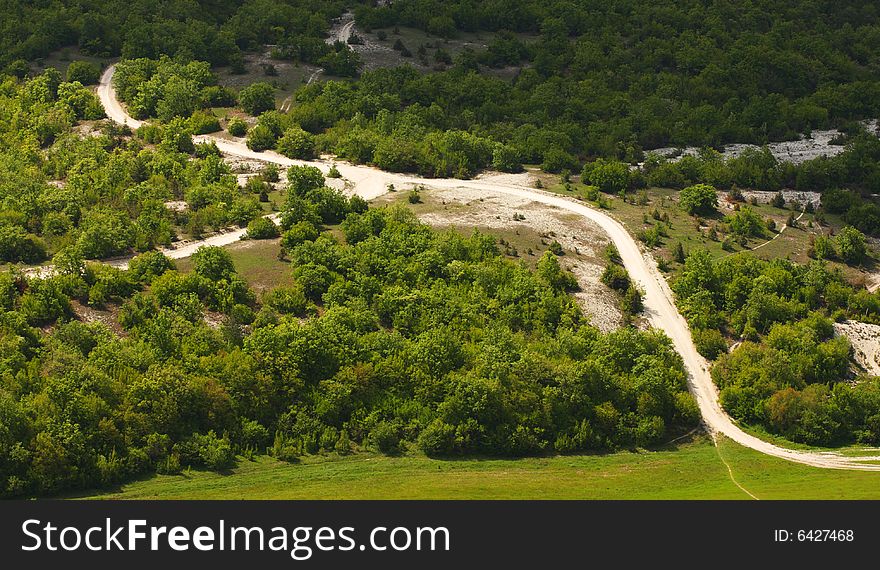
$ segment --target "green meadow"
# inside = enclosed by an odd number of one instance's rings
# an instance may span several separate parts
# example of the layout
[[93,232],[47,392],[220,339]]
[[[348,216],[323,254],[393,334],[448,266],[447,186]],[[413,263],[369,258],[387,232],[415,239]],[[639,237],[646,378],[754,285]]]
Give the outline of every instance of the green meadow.
[[441,460],[418,456],[391,457],[362,453],[344,457],[333,456],[311,457],[295,465],[261,456],[252,461],[241,458],[236,468],[225,474],[191,470],[174,476],[159,475],[96,494],[77,497],[96,499],[600,499],[752,499],[736,483],[759,499],[880,499],[880,473],[818,469],[762,455],[721,437],[717,449],[706,436],[678,446],[655,451],[627,451],[604,455],[577,455],[514,459],[474,458]]

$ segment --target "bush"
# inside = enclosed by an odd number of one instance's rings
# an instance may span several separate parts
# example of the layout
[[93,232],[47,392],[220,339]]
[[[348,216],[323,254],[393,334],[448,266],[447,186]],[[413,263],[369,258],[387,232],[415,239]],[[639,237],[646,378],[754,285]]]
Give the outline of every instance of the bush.
[[236,137],[241,137],[247,135],[247,123],[243,120],[237,117],[229,120],[227,127],[229,134]]
[[544,153],[541,168],[544,172],[557,173],[565,169],[572,169],[577,167],[577,160],[569,153],[557,147],[552,147]]
[[247,227],[247,237],[251,239],[261,240],[264,239],[272,239],[278,237],[280,234],[278,226],[273,221],[267,217],[259,217],[252,220]]
[[248,132],[246,144],[248,148],[257,152],[261,152],[275,147],[276,141],[275,135],[270,128],[262,124],[258,124]]
[[858,230],[850,226],[845,226],[836,237],[836,250],[841,259],[850,265],[859,264],[865,259],[867,252],[865,236]]
[[280,139],[277,140],[276,150],[283,155],[289,158],[304,159],[310,159],[314,158],[315,152],[315,143],[313,135],[305,131],[297,125],[286,130]]
[[766,225],[759,215],[750,207],[744,206],[737,212],[731,216],[729,216],[727,221],[733,234],[743,238],[748,237],[763,237],[766,232]]
[[300,315],[304,314],[308,303],[303,291],[302,287],[297,285],[289,287],[278,287],[267,292],[263,298],[263,304],[282,314],[287,314]]
[[399,452],[400,439],[394,426],[387,422],[380,422],[371,432],[370,437],[373,443],[380,452],[387,455],[395,454]]
[[289,168],[287,173],[288,177],[288,187],[292,196],[304,197],[312,191],[324,186],[325,179],[321,171],[317,167],[311,166],[302,166],[294,165]]
[[280,178],[279,170],[278,165],[272,163],[268,163],[263,169],[261,173],[262,178],[266,181],[271,183],[278,182]]
[[188,440],[175,445],[175,450],[179,453],[181,461],[185,464],[198,467],[203,466],[211,470],[220,471],[231,468],[235,463],[235,456],[228,438],[220,438],[212,430],[205,435],[195,434]]
[[727,344],[721,333],[715,329],[693,329],[692,334],[695,345],[700,354],[710,360],[715,360],[719,355],[727,352]]
[[699,184],[687,187],[681,190],[679,198],[681,207],[689,214],[709,215],[715,212],[718,206],[717,195],[715,188],[706,184]]
[[239,103],[243,110],[251,115],[256,116],[275,108],[274,88],[269,84],[264,82],[258,82],[243,88],[238,95]]
[[504,172],[518,172],[522,171],[522,162],[518,152],[514,147],[502,144],[496,144],[493,150],[492,163],[492,167],[497,170]]
[[192,133],[198,135],[216,132],[221,130],[219,119],[215,116],[207,111],[200,110],[194,112],[189,119],[189,126]]
[[587,163],[583,168],[581,174],[581,181],[585,184],[593,185],[599,188],[602,192],[610,194],[617,194],[621,192],[625,192],[629,186],[631,174],[627,164],[616,160],[608,160],[600,158],[591,163]]
[[317,239],[320,234],[319,230],[311,223],[306,221],[302,221],[295,224],[283,234],[281,241],[281,246],[288,250],[307,241],[313,241]]
[[234,264],[230,255],[225,249],[215,246],[202,246],[192,255],[193,269],[194,273],[215,282],[226,279],[227,281],[235,272]]
[[417,442],[418,447],[429,457],[445,456],[451,454],[455,448],[455,428],[439,419],[435,419],[420,433]]
[[0,225],[0,261],[15,263],[21,262],[28,263],[36,263],[47,259],[47,248],[43,240],[36,236],[28,233],[22,227],[7,225]]
[[216,85],[211,85],[202,89],[200,96],[201,104],[206,107],[231,107],[237,104],[237,98],[235,92],[227,87]]
[[96,64],[85,61],[73,61],[68,66],[66,73],[66,78],[67,82],[78,82],[84,85],[93,85],[98,83],[100,78],[100,69]]
[[621,310],[624,315],[634,315],[642,312],[643,308],[643,298],[641,292],[634,284],[630,283],[623,295],[621,302]]
[[156,251],[149,251],[137,256],[130,261],[128,265],[128,271],[136,281],[150,283],[156,278],[168,271],[176,268],[173,261],[160,252]]
[[612,289],[623,292],[627,290],[631,284],[630,278],[625,268],[615,263],[608,263],[601,277],[602,283]]

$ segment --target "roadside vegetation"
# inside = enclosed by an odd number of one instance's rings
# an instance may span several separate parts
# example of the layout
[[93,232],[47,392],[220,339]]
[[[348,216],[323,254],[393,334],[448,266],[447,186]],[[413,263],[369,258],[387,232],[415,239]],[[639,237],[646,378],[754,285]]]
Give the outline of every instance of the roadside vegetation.
[[[672,284],[681,311],[689,323],[698,350],[709,359],[718,359],[711,372],[720,390],[721,403],[733,417],[747,424],[756,424],[796,442],[825,446],[852,443],[879,444],[880,435],[874,420],[880,413],[880,380],[852,373],[850,361],[851,346],[845,337],[835,337],[832,322],[849,318],[871,323],[880,323],[880,295],[857,289],[848,284],[839,271],[829,270],[823,262],[815,261],[808,265],[796,265],[784,260],[763,261],[743,253],[715,261],[702,249],[689,254],[682,270]],[[736,339],[739,345],[728,355],[726,338]]]
[[[0,94],[0,164],[4,172],[0,182],[0,262],[34,264],[64,252],[91,260],[126,255],[168,245],[182,237],[197,237],[235,224],[243,227],[264,212],[257,187],[240,187],[214,144],[192,145],[194,115],[188,120],[176,116],[164,124],[145,126],[134,138],[126,128],[104,123],[89,123],[91,135],[83,137],[74,126],[79,122],[103,118],[103,109],[93,94],[78,83],[63,82],[55,69],[48,69],[44,74],[24,82],[7,79]],[[158,108],[177,107],[170,99],[160,98]]]
[[[533,271],[504,259],[491,236],[433,232],[403,208],[367,209],[364,201],[328,189],[316,167],[291,167],[286,202],[281,214],[283,256],[289,260],[293,283],[267,291],[258,298],[236,271],[232,257],[221,248],[201,248],[192,258],[192,271],[183,275],[159,252],[135,257],[127,271],[85,263],[71,255],[58,262],[59,275],[39,280],[3,273],[3,341],[9,348],[0,377],[4,426],[1,464],[4,495],[39,494],[119,482],[149,472],[174,473],[188,466],[223,470],[234,466],[235,454],[270,455],[285,461],[329,451],[345,454],[366,448],[393,455],[411,449],[433,456],[470,454],[521,455],[652,446],[694,427],[699,414],[687,390],[681,361],[661,332],[625,329],[606,335],[588,325],[567,290],[575,282],[549,251]],[[77,320],[77,306],[111,307],[118,317],[108,324]],[[321,230],[327,225],[341,223],[344,242]]]

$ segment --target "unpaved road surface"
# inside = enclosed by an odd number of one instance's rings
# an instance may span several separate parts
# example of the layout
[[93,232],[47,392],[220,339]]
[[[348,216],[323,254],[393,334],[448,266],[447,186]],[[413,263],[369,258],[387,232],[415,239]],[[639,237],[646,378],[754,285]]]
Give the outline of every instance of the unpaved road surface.
[[[769,443],[747,433],[735,424],[720,406],[717,390],[710,376],[707,362],[696,350],[687,324],[675,306],[671,290],[651,257],[643,254],[636,242],[621,224],[606,214],[568,198],[534,190],[526,186],[526,178],[511,176],[483,177],[475,180],[430,179],[384,172],[378,169],[339,162],[337,166],[342,176],[351,182],[356,193],[367,199],[375,198],[385,192],[387,184],[392,183],[398,188],[420,184],[430,188],[465,188],[510,194],[534,202],[569,211],[587,218],[604,230],[619,250],[624,266],[645,293],[644,302],[646,315],[653,326],[665,332],[682,358],[688,374],[689,387],[699,406],[705,426],[714,434],[719,432],[742,445],[768,455],[815,467],[880,471],[880,456],[845,456],[832,452],[792,450]],[[202,141],[213,140],[224,153],[288,166],[294,164],[312,164],[326,172],[330,167],[326,161],[295,161],[273,152],[257,153],[248,149],[243,141],[231,141],[205,135],[195,138]],[[114,69],[112,65],[102,76],[98,92],[108,116],[115,121],[133,126],[137,122],[130,118],[117,100],[110,84]],[[200,244],[191,244],[194,252]]]

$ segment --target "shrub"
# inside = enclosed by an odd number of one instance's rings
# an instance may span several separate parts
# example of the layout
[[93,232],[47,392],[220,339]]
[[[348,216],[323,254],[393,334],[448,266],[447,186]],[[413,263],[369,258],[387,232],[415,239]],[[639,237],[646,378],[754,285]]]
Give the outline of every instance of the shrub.
[[289,158],[304,159],[310,159],[314,157],[315,153],[315,143],[313,135],[305,131],[297,125],[286,130],[277,143],[276,150],[283,155]]
[[710,360],[716,359],[719,355],[727,352],[727,344],[721,333],[715,329],[693,329],[692,334],[695,345],[699,353]]
[[281,314],[289,314],[300,315],[304,313],[308,303],[301,286],[296,285],[288,287],[278,287],[267,292],[263,298],[263,303]]
[[264,239],[272,239],[278,237],[280,234],[278,226],[273,221],[267,217],[259,217],[252,220],[247,227],[247,237],[251,239],[255,239],[259,240]]
[[709,215],[715,212],[718,206],[717,195],[715,188],[706,184],[697,184],[685,188],[680,192],[679,199],[681,207],[689,214]]
[[851,226],[845,226],[836,237],[836,250],[841,259],[848,264],[859,264],[865,259],[867,252],[865,238],[864,234]]
[[370,437],[373,443],[380,452],[387,455],[396,454],[399,450],[400,439],[394,426],[387,422],[380,422],[371,432]]
[[219,119],[208,111],[201,110],[193,112],[188,121],[190,129],[196,135],[216,132],[221,130]]
[[262,124],[258,124],[248,132],[246,144],[249,149],[259,152],[273,148],[276,143],[276,139],[275,135],[270,128]]
[[759,215],[751,208],[751,207],[745,206],[728,218],[728,222],[731,232],[740,237],[761,237],[765,235],[766,229],[766,225]]
[[261,173],[262,178],[266,181],[271,183],[278,182],[280,178],[279,170],[278,165],[273,163],[268,163],[263,169]]
[[311,223],[306,221],[302,221],[295,224],[283,234],[281,241],[281,246],[288,250],[307,241],[313,241],[317,239],[320,234],[319,230]]
[[621,311],[626,315],[634,315],[642,312],[643,308],[643,298],[641,292],[634,284],[630,283],[623,295],[621,302]]
[[68,66],[66,73],[66,78],[67,82],[78,82],[84,85],[93,85],[99,83],[100,73],[100,69],[96,64],[85,61],[73,61]]
[[239,93],[239,103],[243,110],[251,115],[256,116],[275,108],[274,89],[270,84],[263,82],[258,82],[243,88]]
[[237,137],[241,137],[247,135],[247,123],[243,120],[239,118],[235,117],[235,118],[230,119],[227,125],[227,129],[230,135]]
[[625,291],[629,288],[631,283],[630,278],[626,270],[621,266],[614,263],[609,263],[606,267],[601,277],[602,283],[612,289],[619,291]]

